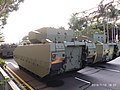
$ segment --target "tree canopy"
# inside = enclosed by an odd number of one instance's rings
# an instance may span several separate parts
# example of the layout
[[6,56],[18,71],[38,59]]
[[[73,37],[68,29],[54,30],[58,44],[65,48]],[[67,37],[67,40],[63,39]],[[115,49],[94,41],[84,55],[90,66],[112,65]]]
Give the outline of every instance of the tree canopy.
[[94,10],[89,11],[89,10],[84,11],[75,13],[76,14],[72,14],[72,15],[68,24],[69,24],[69,27],[74,30],[82,30],[88,28],[86,27],[91,27],[91,25],[94,26],[96,24],[98,28],[100,27],[104,27],[101,29],[100,30],[104,31],[105,28],[108,28],[106,24],[107,23],[117,24],[116,23],[116,21],[120,19],[120,11],[117,7],[120,3],[119,3],[120,1],[119,0],[115,2],[114,0],[110,2],[104,4],[104,1],[106,0],[102,0],[99,4],[97,8]]
[[[4,25],[8,24],[7,23],[7,19],[10,13],[10,12],[17,11],[19,8],[20,3],[24,1],[25,0],[0,0],[0,30],[4,28]],[[1,34],[4,34],[0,32],[0,42],[4,42],[4,36]]]
[[19,8],[20,3],[24,1],[25,0],[0,0],[0,29],[4,28],[4,25],[7,24],[7,19],[9,15],[10,12],[17,11]]

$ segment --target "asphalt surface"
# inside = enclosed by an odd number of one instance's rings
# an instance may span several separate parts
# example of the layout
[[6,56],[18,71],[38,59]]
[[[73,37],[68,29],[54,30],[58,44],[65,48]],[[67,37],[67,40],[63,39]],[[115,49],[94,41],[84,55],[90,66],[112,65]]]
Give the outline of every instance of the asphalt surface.
[[[119,57],[114,60],[108,63],[104,63],[91,66],[85,68],[77,72],[72,72],[59,75],[53,77],[52,80],[50,80],[46,81],[47,85],[47,87],[40,90],[120,90],[120,57]],[[15,61],[13,60],[15,59],[6,59],[7,62],[11,62],[15,64],[16,65],[17,65]],[[18,67],[16,66],[12,65],[15,67]]]

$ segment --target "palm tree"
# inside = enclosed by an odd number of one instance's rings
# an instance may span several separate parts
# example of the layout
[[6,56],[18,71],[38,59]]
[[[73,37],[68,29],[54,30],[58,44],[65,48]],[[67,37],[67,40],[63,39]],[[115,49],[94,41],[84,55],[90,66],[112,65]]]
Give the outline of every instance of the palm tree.
[[[118,18],[118,11],[119,11],[115,6],[114,4],[113,6],[114,0],[104,5],[103,2],[105,0],[102,0],[98,6],[97,14],[95,15],[93,19],[97,19],[97,22],[102,22],[103,23],[104,33],[105,34],[107,38],[106,42],[109,42],[109,36],[108,25],[109,21],[110,21],[114,22],[112,23],[113,25],[112,26],[115,26],[115,24]],[[115,30],[113,30],[113,33],[115,33]],[[115,27],[112,28],[114,29]],[[113,39],[113,36],[112,37]]]
[[[112,30],[112,41],[114,41],[116,34],[115,35],[116,22],[118,19],[118,12],[119,10],[114,6],[116,5],[110,4],[107,8],[107,12],[108,10],[107,14],[108,12],[107,16],[112,22],[112,27],[113,25]],[[108,34],[109,34],[109,33],[108,32]]]

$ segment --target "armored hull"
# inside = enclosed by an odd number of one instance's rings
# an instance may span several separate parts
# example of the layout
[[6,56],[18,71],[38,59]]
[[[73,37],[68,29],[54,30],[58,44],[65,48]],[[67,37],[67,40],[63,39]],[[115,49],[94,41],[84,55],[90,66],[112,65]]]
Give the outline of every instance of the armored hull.
[[84,62],[83,58],[86,58],[81,55],[83,55],[82,51],[85,46],[85,43],[83,42],[66,42],[64,43],[53,43],[39,44],[27,45],[23,46],[19,46],[15,49],[14,54],[14,58],[20,67],[22,67],[37,75],[41,77],[43,77],[50,74],[52,75],[66,72],[74,70],[78,70],[84,67],[83,64],[84,66],[83,62]]

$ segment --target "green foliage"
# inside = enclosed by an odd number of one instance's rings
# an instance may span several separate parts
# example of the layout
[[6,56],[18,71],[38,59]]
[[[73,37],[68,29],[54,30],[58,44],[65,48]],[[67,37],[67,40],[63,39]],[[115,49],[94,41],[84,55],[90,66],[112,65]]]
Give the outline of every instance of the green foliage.
[[4,78],[6,79],[0,80],[0,85],[2,85],[11,80],[13,79],[11,78]]
[[74,30],[82,30],[82,29],[87,27],[87,18],[85,17],[77,17],[76,13],[75,15],[74,13],[70,19],[70,22],[68,23],[70,28]]
[[0,66],[3,67],[5,66],[5,61],[4,60],[0,58]]
[[74,32],[74,36],[77,37],[78,37],[82,34],[81,31],[77,30]]
[[86,36],[90,36],[96,33],[103,34],[103,31],[101,30],[97,27],[95,26],[97,25],[92,25],[83,30],[81,30],[81,34]]
[[0,0],[0,5],[4,3],[2,2],[5,0]]
[[96,33],[103,34],[103,31],[100,31],[100,29],[94,29],[90,28],[92,29],[85,29],[81,31],[82,35],[83,35],[87,36],[92,35]]
[[[114,26],[115,28],[116,21],[120,18],[118,18],[120,15],[120,11],[117,7],[116,9],[116,5],[114,4],[114,0],[110,2],[105,4],[104,1],[106,0],[102,0],[95,11],[89,12],[88,13],[86,12],[87,10],[82,12],[73,14],[68,24],[69,24],[69,28],[74,29],[72,30],[77,30],[81,31],[81,30],[85,32],[87,30],[88,33],[90,29],[90,33],[92,34],[94,32],[103,33],[103,31],[109,30],[113,28]],[[112,22],[110,25],[110,21]],[[118,4],[120,4],[119,2]]]
[[10,12],[17,11],[19,8],[20,3],[24,1],[22,0],[0,0],[0,21],[1,25],[0,23],[0,28],[3,29],[5,24],[7,24],[7,19],[10,13]]
[[6,78],[2,80],[0,80],[0,90],[5,90],[5,84],[9,81],[13,79],[11,78]]

